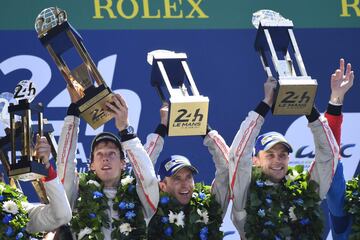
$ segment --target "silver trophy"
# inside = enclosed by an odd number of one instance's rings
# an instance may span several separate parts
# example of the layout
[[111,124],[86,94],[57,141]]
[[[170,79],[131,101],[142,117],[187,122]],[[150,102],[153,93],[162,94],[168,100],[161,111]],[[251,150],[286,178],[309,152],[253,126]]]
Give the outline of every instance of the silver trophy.
[[293,21],[283,18],[279,13],[269,10],[261,10],[254,13],[252,21],[253,25],[258,29],[255,44],[255,48],[258,52],[263,66],[268,77],[274,76],[278,81],[278,86],[276,90],[276,94],[272,110],[275,115],[305,115],[310,114],[313,106],[317,88],[317,81],[308,76],[305,67],[302,57],[293,32]]

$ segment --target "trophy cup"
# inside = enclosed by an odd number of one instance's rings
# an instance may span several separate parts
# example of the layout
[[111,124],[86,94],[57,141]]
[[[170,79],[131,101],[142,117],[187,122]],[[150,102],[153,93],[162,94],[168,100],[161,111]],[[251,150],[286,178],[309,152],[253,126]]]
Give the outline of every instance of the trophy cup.
[[[104,124],[113,117],[104,111],[105,102],[112,102],[112,92],[103,79],[91,58],[83,43],[82,39],[78,32],[71,26],[67,20],[67,16],[66,12],[56,7],[51,7],[44,10],[36,17],[35,28],[38,34],[38,37],[43,45],[49,52],[68,85],[76,90],[81,99],[76,103],[78,107],[81,116],[91,127],[95,129]],[[71,68],[67,65],[64,59],[65,55],[74,48],[82,62],[79,66]],[[92,84],[96,81],[97,87]]]
[[[186,53],[177,53],[165,50],[156,50],[148,53],[148,63],[152,65],[151,80],[151,85],[156,88],[162,102],[168,102],[166,99],[169,99],[169,112],[168,135],[173,136],[205,135],[207,127],[208,109],[209,101],[208,97],[201,96],[196,86],[186,61],[187,57]],[[165,97],[162,87],[166,87],[170,96]],[[189,85],[192,95],[190,95],[186,87],[186,83]]]
[[[308,76],[293,32],[293,25],[292,21],[284,18],[278,13],[270,10],[261,10],[254,13],[252,21],[254,26],[258,28],[255,43],[255,48],[259,53],[262,64],[268,77],[274,76],[278,81],[274,103],[272,107],[272,111],[274,115],[305,115],[310,114],[313,106],[317,88],[317,81]],[[270,57],[272,62],[267,61]]]
[[[9,177],[23,181],[31,181],[47,176],[48,171],[45,167],[41,160],[34,157],[33,143],[33,139],[35,135],[32,128],[32,116],[37,114],[38,128],[38,133],[41,137],[43,134],[43,107],[41,103],[36,104],[32,102],[36,92],[32,82],[25,80],[16,85],[14,97],[18,102],[18,104],[10,103],[8,110],[10,117],[10,132],[8,136],[11,150],[11,158],[8,171],[8,175]],[[21,149],[21,155],[19,160],[17,159],[16,150]],[[16,123],[15,120],[15,116],[21,117],[20,122]]]

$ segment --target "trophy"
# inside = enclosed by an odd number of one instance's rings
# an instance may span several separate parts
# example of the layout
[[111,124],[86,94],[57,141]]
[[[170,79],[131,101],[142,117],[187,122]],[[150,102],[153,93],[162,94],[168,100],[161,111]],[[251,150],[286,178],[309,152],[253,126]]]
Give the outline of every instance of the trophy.
[[[308,76],[293,32],[293,25],[292,21],[284,18],[278,13],[270,10],[261,10],[254,13],[252,21],[254,26],[258,28],[255,43],[255,48],[259,53],[262,64],[268,77],[274,76],[278,81],[274,103],[272,107],[272,111],[274,115],[306,115],[310,114],[313,106],[317,88],[317,81]],[[272,62],[267,61],[270,57]]]
[[[38,133],[41,137],[43,134],[43,107],[41,103],[32,103],[36,93],[36,90],[32,82],[25,80],[16,85],[14,97],[18,102],[17,104],[11,103],[9,104],[8,111],[10,115],[10,131],[7,136],[11,151],[11,158],[9,163],[8,174],[9,177],[23,181],[31,181],[47,176],[48,172],[41,160],[35,157],[33,148],[34,144],[33,140],[35,135],[32,128],[32,117],[36,114],[38,125]],[[16,150],[21,149],[21,154],[20,159],[17,159]],[[15,122],[15,116],[20,116],[20,122]]]
[[[38,37],[43,45],[48,51],[53,59],[68,85],[74,89],[81,98],[78,102],[76,102],[81,116],[94,130],[104,124],[112,118],[110,114],[104,111],[105,106],[105,102],[112,102],[112,92],[103,79],[91,58],[83,43],[82,39],[78,32],[71,26],[67,20],[67,16],[66,12],[56,7],[51,7],[44,10],[36,17],[35,28],[38,34]],[[82,64],[74,67],[69,67],[64,60],[66,54],[68,54],[75,49]],[[69,58],[70,62],[75,58]],[[97,86],[94,86],[94,80]]]
[[[151,85],[156,88],[162,102],[168,102],[166,99],[169,99],[169,114],[168,135],[171,136],[206,135],[208,112],[209,98],[201,95],[200,94],[194,81],[187,63],[187,55],[184,53],[177,53],[165,50],[156,50],[148,53],[148,63],[152,65],[151,80]],[[166,87],[168,91],[168,96],[165,96],[162,87]],[[192,95],[190,95],[186,86],[188,84]]]

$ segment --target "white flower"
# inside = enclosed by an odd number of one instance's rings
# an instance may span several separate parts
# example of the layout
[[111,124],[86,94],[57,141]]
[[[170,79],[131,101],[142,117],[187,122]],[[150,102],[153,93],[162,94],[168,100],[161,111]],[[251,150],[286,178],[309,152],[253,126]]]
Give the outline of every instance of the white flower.
[[297,219],[296,214],[295,216],[294,209],[295,209],[293,206],[289,208],[289,216],[291,220],[292,221],[296,221]]
[[184,219],[185,215],[184,215],[183,211],[181,211],[177,214],[175,214],[171,211],[169,209],[169,213],[170,212],[168,216],[169,216],[169,221],[170,223],[174,223],[178,226],[184,227]]
[[133,182],[134,178],[135,177],[129,176],[124,177],[126,178],[121,179],[121,185],[124,186]]
[[27,202],[21,202],[21,205],[23,209],[27,212],[33,207],[33,205]]
[[133,229],[131,227],[129,223],[124,223],[119,226],[120,232],[126,236],[128,236],[130,232],[132,232]]
[[80,231],[78,235],[78,240],[80,240],[85,236],[91,233],[92,233],[92,229],[88,227],[85,228],[81,230]]
[[285,178],[288,182],[289,178],[291,181],[294,181],[297,176],[299,176],[299,173],[294,169],[292,172],[292,174],[289,174],[285,176]]
[[201,219],[196,221],[196,222],[205,223],[203,224],[208,224],[209,218],[207,210],[204,210],[203,212],[199,209],[197,209],[197,213],[199,214],[200,218]]
[[89,184],[87,185],[92,184],[99,188],[100,186],[100,185],[97,181],[93,180],[88,180],[86,184]]
[[3,210],[14,215],[18,213],[18,207],[14,201],[10,200],[9,201],[5,201],[3,204]]

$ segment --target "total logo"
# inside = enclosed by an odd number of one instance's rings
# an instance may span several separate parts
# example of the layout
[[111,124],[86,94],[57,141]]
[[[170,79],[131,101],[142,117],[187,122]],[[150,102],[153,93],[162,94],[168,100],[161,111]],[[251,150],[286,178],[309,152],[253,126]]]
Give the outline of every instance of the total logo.
[[[360,113],[343,113],[343,119],[340,150],[341,158],[344,168],[344,175],[346,180],[351,179],[354,175],[360,162],[360,136],[355,133],[360,133],[360,126],[356,123],[360,122]],[[313,141],[313,137],[310,130],[307,126],[309,121],[304,117],[300,117],[291,124],[286,133],[285,136],[292,146],[294,151],[291,155],[289,165],[294,165],[303,164],[307,168],[309,167],[315,156],[315,149]]]
[[[31,78],[26,80],[33,82],[36,87],[36,92],[35,101],[37,95],[42,94],[41,92],[51,83],[52,75],[51,69],[49,64],[41,58],[33,55],[17,55],[0,62],[0,70],[5,76],[19,70],[28,70],[31,74]],[[122,95],[126,101],[129,107],[129,121],[137,132],[141,110],[141,100],[137,93],[131,90],[125,89],[113,89],[112,87],[117,57],[115,53],[102,59],[98,62],[97,67],[107,85],[111,88],[114,93],[118,93]],[[54,108],[67,108],[70,103],[70,98],[66,89],[64,88],[58,95],[54,96],[49,93],[47,102],[45,103],[44,107],[49,109]],[[54,119],[49,118],[49,116],[45,116],[54,127],[54,135],[59,137],[65,116],[59,116]],[[95,130],[90,127],[87,123],[85,131],[80,135],[90,136],[94,136],[99,133],[104,131],[104,125]],[[81,142],[78,145],[78,156],[84,164],[87,160],[86,155]],[[0,83],[9,89],[15,89],[18,83],[14,81],[13,83]],[[0,137],[5,136],[5,125],[0,122]],[[61,79],[56,79],[63,81],[65,87],[65,81]],[[26,79],[18,79],[22,81]]]

